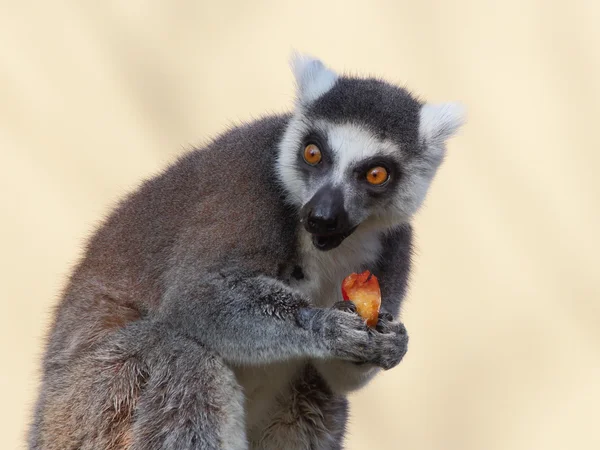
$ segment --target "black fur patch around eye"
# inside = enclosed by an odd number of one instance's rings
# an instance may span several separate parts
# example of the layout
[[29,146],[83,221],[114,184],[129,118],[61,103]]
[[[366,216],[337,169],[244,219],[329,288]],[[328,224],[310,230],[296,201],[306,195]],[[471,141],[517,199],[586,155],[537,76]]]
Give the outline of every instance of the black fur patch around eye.
[[[401,180],[402,176],[402,171],[398,162],[392,157],[382,155],[366,159],[362,161],[353,168],[354,175],[359,184],[367,193],[370,197],[380,198],[393,195],[396,187]],[[389,177],[388,181],[383,184],[378,186],[369,184],[366,179],[367,170],[378,166],[384,167],[387,170]]]
[[[324,135],[320,132],[315,130],[306,134],[299,147],[297,153],[297,158],[299,170],[308,178],[319,175],[331,167],[333,163],[333,158],[331,150]],[[319,148],[322,158],[321,162],[314,166],[312,166],[305,161],[303,154],[305,147],[310,144],[314,144]]]
[[326,163],[324,164],[331,165],[333,162],[333,155],[326,138],[321,132],[317,131],[310,131],[304,138],[302,142],[302,147],[300,153],[299,153],[302,158],[302,151],[307,145],[312,144],[317,146],[321,152],[322,160],[321,164]]

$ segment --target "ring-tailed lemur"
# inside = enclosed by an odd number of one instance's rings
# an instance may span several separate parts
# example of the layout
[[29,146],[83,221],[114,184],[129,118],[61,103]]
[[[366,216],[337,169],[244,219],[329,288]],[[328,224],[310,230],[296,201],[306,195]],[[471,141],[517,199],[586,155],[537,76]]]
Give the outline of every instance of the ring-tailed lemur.
[[[297,84],[297,100],[293,113],[269,117],[227,131],[208,145],[187,154],[161,174],[146,182],[116,208],[93,236],[58,305],[43,364],[43,379],[28,442],[31,449],[339,449],[342,445],[347,415],[345,394],[366,384],[379,370],[396,366],[405,354],[408,340],[404,326],[395,320],[405,290],[411,257],[411,218],[417,210],[444,155],[446,142],[463,120],[460,106],[423,104],[404,89],[379,80],[339,76],[314,58],[296,55],[292,64]],[[341,301],[340,286],[345,275],[368,268],[379,278],[384,299],[377,329],[370,331],[348,302]]]

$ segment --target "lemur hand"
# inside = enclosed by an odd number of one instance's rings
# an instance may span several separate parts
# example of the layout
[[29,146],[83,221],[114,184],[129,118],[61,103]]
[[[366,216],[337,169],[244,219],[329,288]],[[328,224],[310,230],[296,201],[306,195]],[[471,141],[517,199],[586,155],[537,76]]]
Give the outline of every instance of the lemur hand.
[[[405,327],[402,323],[393,320],[393,315],[384,312],[379,314],[378,323],[374,329],[367,328],[368,336],[368,342],[365,347],[361,341],[360,354],[361,352],[359,363],[368,363],[376,365],[386,370],[394,367],[401,361],[407,350],[408,338]],[[333,305],[332,309],[346,312],[356,314],[356,307],[352,302],[344,301]]]
[[405,354],[407,349],[408,337],[403,324],[393,321],[391,315],[386,313],[380,314],[379,320],[375,330],[367,327],[364,320],[356,312],[356,308],[352,302],[344,301],[334,304],[330,309],[318,309],[314,308],[306,309],[299,315],[299,322],[303,328],[310,329],[325,348],[333,357],[358,363],[369,363],[387,370],[397,365]]

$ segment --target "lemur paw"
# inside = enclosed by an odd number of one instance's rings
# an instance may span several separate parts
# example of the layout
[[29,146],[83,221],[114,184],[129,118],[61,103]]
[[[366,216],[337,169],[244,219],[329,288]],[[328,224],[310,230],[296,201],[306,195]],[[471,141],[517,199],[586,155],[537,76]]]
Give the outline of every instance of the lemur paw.
[[[357,358],[355,362],[360,365],[366,363],[377,365],[385,370],[389,370],[399,364],[406,353],[408,345],[408,337],[405,326],[401,322],[395,321],[392,315],[386,312],[379,313],[378,323],[374,329],[367,328],[368,340],[366,347],[362,347],[354,353]],[[344,301],[333,304],[332,309],[342,311],[353,314],[357,314],[355,305],[352,302]]]
[[304,308],[298,316],[298,324],[308,330],[312,331],[322,347],[334,358],[351,361],[360,364],[369,363],[380,367],[386,370],[393,368],[401,361],[407,349],[408,339],[404,325],[400,322],[394,321],[392,316],[386,313],[380,314],[377,326],[373,329],[367,327],[366,322],[356,312],[356,308],[352,302],[345,301],[336,303],[328,309]]

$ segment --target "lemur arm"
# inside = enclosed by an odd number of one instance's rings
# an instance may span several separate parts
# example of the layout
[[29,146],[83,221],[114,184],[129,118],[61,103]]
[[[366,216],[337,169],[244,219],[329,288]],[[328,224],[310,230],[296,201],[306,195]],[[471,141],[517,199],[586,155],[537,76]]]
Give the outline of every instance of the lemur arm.
[[[405,294],[410,269],[412,246],[412,227],[407,224],[392,231],[383,238],[383,245],[384,251],[377,266],[371,270],[378,277],[382,293],[382,304],[378,327],[380,331],[394,333],[405,337],[397,342],[407,345],[408,339],[403,325],[397,321],[401,302]],[[373,364],[357,364],[353,362],[336,359],[324,359],[314,361],[313,364],[335,393],[344,393],[359,389],[365,385],[380,371],[379,367]]]
[[409,224],[405,224],[385,234],[383,241],[383,246],[384,250],[377,267],[372,271],[379,279],[382,295],[382,301],[381,312],[390,313],[396,320],[400,313],[400,307],[406,293],[411,265],[413,247],[412,246],[412,226]]
[[301,357],[316,358],[334,357],[356,361],[372,360],[378,364],[386,364],[378,360],[370,348],[370,337],[365,325],[356,315],[336,309],[312,308],[302,296],[277,280],[266,276],[245,272],[238,268],[213,271],[200,275],[191,268],[179,267],[171,281],[159,310],[159,320],[172,326],[182,333],[192,338],[222,357],[226,362],[243,365],[263,364]]

